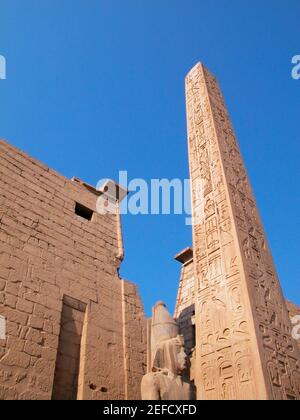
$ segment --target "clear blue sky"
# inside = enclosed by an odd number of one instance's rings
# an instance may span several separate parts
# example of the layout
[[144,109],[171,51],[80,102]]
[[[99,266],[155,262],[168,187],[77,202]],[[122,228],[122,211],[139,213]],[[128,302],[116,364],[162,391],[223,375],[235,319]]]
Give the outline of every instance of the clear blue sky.
[[[197,61],[202,61],[218,78],[235,127],[286,296],[300,305],[299,206],[299,145],[300,81],[291,79],[292,57],[300,52],[300,0],[106,0],[0,0],[0,53],[7,58],[7,81],[0,80],[0,136],[68,177],[76,176],[94,185],[103,177],[118,178],[118,170],[127,170],[130,178],[188,178],[184,91],[184,76]],[[176,253],[191,243],[191,231],[185,225],[183,216],[125,216],[123,220],[126,258],[121,271],[122,275],[138,284],[148,314],[156,300],[163,299],[173,311],[179,277],[180,265],[172,259]]]

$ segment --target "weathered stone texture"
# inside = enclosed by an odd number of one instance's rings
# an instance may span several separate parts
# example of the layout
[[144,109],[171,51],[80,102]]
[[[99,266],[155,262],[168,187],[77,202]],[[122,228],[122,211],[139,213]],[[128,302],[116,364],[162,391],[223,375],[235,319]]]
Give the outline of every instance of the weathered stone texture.
[[[0,314],[6,317],[6,340],[0,340],[0,399],[52,399],[54,376],[60,353],[59,342],[66,344],[62,348],[66,355],[70,371],[77,371],[78,386],[72,398],[95,399],[139,398],[139,385],[131,386],[131,382],[140,383],[146,364],[143,308],[134,285],[119,279],[118,270],[120,266],[117,216],[96,214],[97,192],[75,180],[69,180],[1,140],[0,145]],[[64,330],[62,338],[62,321],[63,301],[70,299],[82,307],[69,309],[70,331]],[[75,214],[76,202],[94,211],[91,222]],[[71,346],[72,337],[78,338],[77,348]]]
[[191,70],[186,79],[187,117],[190,170],[192,186],[194,270],[195,278],[195,317],[196,333],[195,378],[198,399],[300,399],[300,352],[291,335],[291,325],[287,309],[266,238],[234,132],[217,81],[202,65],[198,64]]
[[147,344],[146,324],[144,316],[143,307],[142,303],[135,286],[123,279],[123,325],[124,347],[125,375],[125,398],[129,400],[140,399],[141,397],[141,390],[140,386],[141,382],[141,376],[145,374],[147,366],[146,365],[147,356],[146,352]]

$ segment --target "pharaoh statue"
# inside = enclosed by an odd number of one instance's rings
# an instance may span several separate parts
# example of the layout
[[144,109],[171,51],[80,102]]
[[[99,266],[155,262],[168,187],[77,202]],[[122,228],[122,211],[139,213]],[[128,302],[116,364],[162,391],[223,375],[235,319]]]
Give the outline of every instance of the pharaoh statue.
[[183,337],[179,334],[179,330],[178,326],[166,308],[164,302],[158,302],[154,307],[150,330],[148,333],[148,373],[143,377],[141,385],[142,400],[190,400],[190,387],[189,383],[185,382],[182,376],[183,371],[186,369],[187,357],[184,348],[184,342]]

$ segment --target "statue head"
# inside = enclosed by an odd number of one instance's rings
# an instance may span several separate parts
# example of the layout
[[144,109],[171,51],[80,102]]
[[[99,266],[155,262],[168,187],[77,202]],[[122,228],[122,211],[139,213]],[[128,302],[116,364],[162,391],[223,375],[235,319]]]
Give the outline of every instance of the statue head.
[[156,350],[155,348],[154,358],[152,366],[152,371],[167,370],[171,372],[175,375],[180,375],[184,371],[187,366],[187,356],[184,349],[184,344],[182,336],[178,335],[177,337],[166,340],[157,345]]
[[158,302],[153,309],[151,341],[152,365],[152,371],[157,371],[166,369],[176,375],[180,375],[186,367],[187,361],[187,357],[184,348],[184,342],[183,338],[179,333],[179,328],[175,321],[167,310],[165,304],[162,302]]

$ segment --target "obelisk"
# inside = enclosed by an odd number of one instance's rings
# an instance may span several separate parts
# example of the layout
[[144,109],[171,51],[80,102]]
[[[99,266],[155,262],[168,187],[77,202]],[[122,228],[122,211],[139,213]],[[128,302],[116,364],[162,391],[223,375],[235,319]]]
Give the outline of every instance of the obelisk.
[[193,238],[195,285],[196,360],[195,367],[195,384],[197,388],[197,399],[300,399],[300,352],[291,335],[291,326],[284,298],[239,148],[218,83],[202,64],[197,64],[186,77],[187,121],[193,216]]

